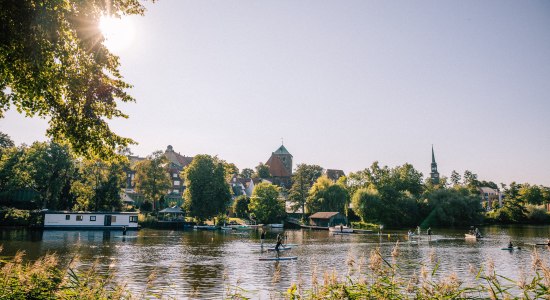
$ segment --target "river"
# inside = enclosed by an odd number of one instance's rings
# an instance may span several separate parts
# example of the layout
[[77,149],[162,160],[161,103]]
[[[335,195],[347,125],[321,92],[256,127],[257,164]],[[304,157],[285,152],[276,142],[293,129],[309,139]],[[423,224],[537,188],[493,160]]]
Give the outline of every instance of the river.
[[[379,248],[382,255],[401,266],[404,273],[411,274],[421,264],[434,268],[434,255],[439,263],[437,274],[448,274],[455,271],[466,283],[472,276],[471,267],[478,269],[490,260],[494,262],[497,273],[512,278],[518,278],[522,272],[531,274],[531,256],[535,247],[529,244],[542,243],[550,236],[550,226],[489,226],[480,228],[483,239],[476,241],[464,240],[464,229],[434,229],[430,239],[424,235],[415,242],[405,241],[406,231],[384,231],[382,235],[372,234],[333,235],[326,231],[296,230],[271,230],[267,232],[266,244],[272,246],[278,233],[287,237],[286,243],[298,245],[291,250],[282,252],[281,256],[297,256],[298,260],[281,262],[259,261],[259,257],[272,257],[273,253],[260,251],[259,231],[178,231],[145,229],[138,231],[129,231],[125,237],[121,231],[59,231],[55,230],[33,231],[22,229],[0,229],[0,244],[4,248],[1,256],[12,256],[19,250],[25,250],[27,259],[33,259],[48,253],[56,252],[65,263],[78,254],[82,266],[90,265],[97,260],[104,269],[111,268],[115,270],[117,280],[126,284],[133,294],[141,294],[152,272],[157,274],[152,290],[162,296],[180,299],[220,299],[227,293],[227,289],[242,288],[249,297],[256,299],[277,298],[295,282],[307,287],[311,285],[313,273],[321,280],[325,272],[334,272],[344,277],[349,271],[348,262],[352,259],[357,263],[363,258],[368,261],[369,251]],[[523,248],[519,251],[501,251],[510,241]],[[542,257],[548,261],[550,250],[546,247],[536,247]],[[400,241],[398,258],[390,255],[398,239]]]

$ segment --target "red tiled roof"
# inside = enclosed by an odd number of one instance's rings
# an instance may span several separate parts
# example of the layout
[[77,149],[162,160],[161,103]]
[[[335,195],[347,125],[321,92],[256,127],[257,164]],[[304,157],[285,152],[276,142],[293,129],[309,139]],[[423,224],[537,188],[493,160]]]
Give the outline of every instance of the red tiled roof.
[[290,177],[291,175],[286,169],[283,163],[278,156],[277,156],[273,154],[266,163],[269,167],[269,169],[271,176],[276,177]]

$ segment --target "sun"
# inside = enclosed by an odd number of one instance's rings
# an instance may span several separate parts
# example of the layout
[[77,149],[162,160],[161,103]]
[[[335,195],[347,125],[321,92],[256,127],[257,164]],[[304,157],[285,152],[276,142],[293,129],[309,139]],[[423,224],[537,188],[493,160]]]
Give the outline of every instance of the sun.
[[115,53],[119,53],[130,47],[134,38],[135,34],[135,29],[131,20],[129,17],[116,18],[112,17],[104,16],[100,19],[99,27],[102,33],[105,38],[104,45],[111,51]]

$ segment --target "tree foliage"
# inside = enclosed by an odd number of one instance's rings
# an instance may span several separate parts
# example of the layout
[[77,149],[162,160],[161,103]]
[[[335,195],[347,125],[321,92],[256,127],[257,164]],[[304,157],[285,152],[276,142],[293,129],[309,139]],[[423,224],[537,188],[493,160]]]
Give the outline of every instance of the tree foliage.
[[196,218],[200,222],[213,217],[223,212],[225,212],[231,199],[230,188],[225,179],[225,171],[224,164],[217,159],[207,155],[196,155],[189,166],[184,169],[183,176],[187,186],[184,195],[185,202],[184,205],[189,215]]
[[0,153],[1,155],[2,148],[8,148],[15,147],[15,145],[13,141],[10,137],[10,136],[2,132],[0,132]]
[[422,224],[426,226],[464,226],[481,223],[483,216],[483,209],[478,195],[470,193],[468,189],[462,188],[450,189],[436,190],[427,195],[427,201],[425,209],[425,219]]
[[254,170],[253,170],[249,168],[245,168],[241,170],[240,177],[243,178],[252,178],[253,174],[254,174]]
[[108,1],[98,0],[80,1],[70,0],[48,1],[24,0],[0,1],[0,118],[4,116],[4,112],[13,106],[25,116],[49,117],[49,128],[46,133],[56,142],[67,141],[76,153],[110,159],[119,145],[125,146],[134,141],[115,134],[111,129],[106,119],[128,117],[117,108],[117,101],[130,102],[135,100],[125,91],[132,86],[124,82],[119,70],[119,58],[111,53],[103,44],[104,38],[98,27],[101,16],[117,16],[137,14],[143,14],[144,8],[138,0],[114,0]]
[[248,196],[244,195],[239,195],[241,196],[236,197],[233,204],[233,210],[236,216],[240,218],[247,218],[249,213],[249,209],[248,207],[250,203],[250,199]]
[[260,162],[255,168],[255,172],[253,175],[253,177],[257,178],[266,179],[271,177],[270,171],[269,170],[269,166],[265,164]]
[[158,209],[156,202],[163,203],[164,198],[172,184],[168,171],[168,161],[163,152],[161,151],[156,151],[146,159],[138,162],[134,167],[136,172],[135,175],[136,191],[142,194],[152,202],[154,210]]
[[300,208],[305,212],[305,205],[307,201],[308,194],[311,187],[315,182],[322,174],[323,168],[317,165],[298,164],[296,170],[292,177],[292,186],[289,192],[289,200],[292,204],[291,208],[295,211]]
[[349,195],[346,189],[343,185],[334,182],[325,176],[320,176],[313,185],[308,193],[307,208],[309,213],[314,213],[322,211],[331,212],[338,212],[345,213]]
[[255,220],[260,223],[266,224],[271,223],[279,223],[286,216],[284,200],[279,200],[279,194],[280,188],[275,185],[264,182],[255,186],[250,202],[249,207],[250,212],[254,215]]

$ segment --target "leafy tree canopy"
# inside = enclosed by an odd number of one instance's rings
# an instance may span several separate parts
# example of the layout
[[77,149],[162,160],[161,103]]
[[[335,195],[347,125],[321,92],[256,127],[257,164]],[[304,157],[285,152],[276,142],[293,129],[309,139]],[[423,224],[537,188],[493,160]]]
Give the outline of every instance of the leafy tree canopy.
[[15,146],[13,140],[11,140],[10,136],[2,132],[0,132],[0,152],[2,148],[10,148]]
[[189,166],[186,167],[183,173],[183,177],[187,187],[184,194],[185,201],[184,206],[190,216],[194,217],[200,222],[213,217],[221,213],[225,212],[231,199],[230,188],[225,178],[226,176],[224,163],[217,159],[208,155],[196,155]]
[[138,162],[134,167],[136,172],[135,176],[136,190],[152,202],[154,210],[158,209],[155,204],[155,201],[162,202],[169,189],[172,185],[171,179],[168,172],[168,161],[164,154],[164,152],[159,150],[155,152],[144,160]]
[[124,82],[119,70],[119,58],[111,53],[103,44],[104,38],[98,27],[101,16],[116,16],[142,14],[145,9],[139,0],[90,0],[86,1],[66,0],[7,0],[0,2],[0,119],[12,105],[19,112],[31,117],[49,118],[49,128],[46,133],[56,142],[67,141],[77,154],[82,154],[90,157],[97,156],[108,159],[114,154],[117,147],[134,143],[131,139],[119,136],[111,130],[106,120],[119,117],[128,117],[117,108],[117,101],[130,102],[135,100],[125,91],[132,86]]
[[240,176],[242,178],[252,178],[253,174],[254,174],[254,170],[253,170],[249,168],[245,168],[241,171]]
[[275,185],[264,182],[255,186],[250,202],[249,207],[250,212],[253,214],[257,222],[266,224],[269,223],[278,223],[286,216],[284,200],[278,200],[279,196],[280,188]]
[[340,212],[345,213],[349,195],[346,189],[343,185],[339,184],[333,182],[325,176],[323,176],[318,178],[309,191],[309,195],[307,201],[307,207],[309,212],[312,213],[323,211]]
[[305,210],[305,203],[306,205],[309,190],[315,182],[322,174],[323,168],[317,165],[299,164],[296,169],[292,177],[292,186],[289,192],[289,200],[292,204],[292,209],[295,210],[301,208],[303,213]]
[[253,177],[258,178],[266,179],[271,177],[271,175],[269,171],[269,166],[265,164],[260,162],[258,166],[255,167],[256,172],[254,173]]
[[238,218],[246,218],[248,217],[249,209],[248,207],[250,203],[250,199],[248,196],[244,195],[239,195],[241,196],[236,197],[233,204],[233,210]]

